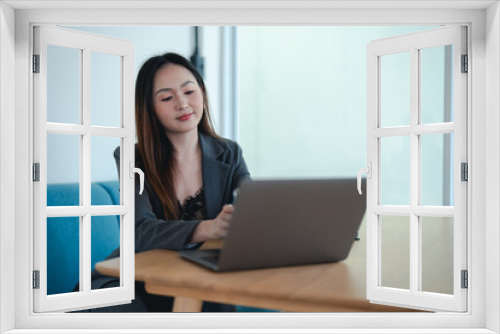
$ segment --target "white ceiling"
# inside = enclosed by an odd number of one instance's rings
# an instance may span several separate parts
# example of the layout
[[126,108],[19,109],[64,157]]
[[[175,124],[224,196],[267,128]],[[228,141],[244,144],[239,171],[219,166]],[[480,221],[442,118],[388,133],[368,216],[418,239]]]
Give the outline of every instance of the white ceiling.
[[3,2],[16,9],[105,9],[147,9],[168,8],[203,9],[201,8],[214,9],[222,8],[225,9],[242,9],[246,8],[253,9],[292,9],[297,8],[320,9],[358,9],[362,8],[367,9],[406,9],[410,8],[419,9],[484,9],[500,0],[493,0],[488,1],[478,0],[386,0],[382,1],[376,0],[266,0],[150,0],[54,0],[50,1],[42,0],[4,0]]

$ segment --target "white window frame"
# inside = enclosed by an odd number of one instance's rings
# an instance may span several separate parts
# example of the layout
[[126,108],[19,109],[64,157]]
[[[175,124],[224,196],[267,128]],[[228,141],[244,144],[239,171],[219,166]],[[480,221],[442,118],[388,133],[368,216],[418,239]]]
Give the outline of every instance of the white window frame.
[[[128,9],[103,10],[96,7],[124,5],[103,1],[83,1],[73,6],[85,9],[42,10],[56,6],[72,6],[66,2],[36,1],[32,2],[3,1],[0,5],[0,67],[2,74],[0,81],[0,180],[2,184],[0,192],[0,240],[0,276],[0,332],[36,333],[38,328],[62,329],[66,334],[75,328],[89,328],[96,333],[115,328],[132,332],[142,320],[145,328],[176,332],[164,328],[191,328],[198,332],[208,328],[213,332],[235,332],[234,328],[272,329],[276,332],[284,332],[283,328],[301,328],[300,332],[335,332],[334,328],[357,328],[359,332],[388,332],[390,327],[397,333],[415,332],[412,327],[423,333],[449,332],[486,333],[500,332],[499,262],[500,178],[498,168],[500,161],[499,111],[500,69],[500,13],[497,1],[437,1],[409,4],[380,1],[356,2],[341,1],[317,2],[298,1],[291,3],[273,1],[273,8],[267,8],[271,2],[249,1],[240,3],[207,1],[202,4],[205,8],[191,8],[190,2],[166,2],[162,5],[169,8],[144,10]],[[469,28],[469,54],[471,58],[468,99],[469,103],[468,130],[471,136],[468,144],[471,162],[469,169],[469,246],[469,312],[462,314],[447,313],[431,314],[321,314],[219,314],[113,315],[33,314],[32,302],[30,253],[32,249],[32,213],[30,172],[32,151],[32,105],[28,97],[32,95],[29,71],[32,37],[30,33],[34,24],[104,24],[117,25],[135,24],[202,25],[265,25],[269,24],[292,25],[400,25],[466,24]],[[149,2],[145,1],[135,6],[148,6]],[[15,11],[23,6],[33,9]],[[145,329],[136,329],[136,333],[144,333]],[[15,188],[15,198],[10,197]],[[400,9],[389,9],[396,5]]]
[[[399,305],[409,305],[426,310],[446,310],[462,312],[467,310],[467,289],[461,288],[460,272],[467,269],[467,228],[467,183],[460,180],[460,162],[467,162],[466,102],[467,82],[467,74],[461,72],[461,56],[466,53],[466,27],[457,25],[432,29],[403,35],[374,40],[368,45],[367,60],[368,82],[367,113],[367,158],[372,178],[367,178],[367,298],[376,303]],[[454,122],[427,124],[421,122],[421,94],[422,50],[445,45],[453,45],[453,104]],[[424,217],[451,217],[453,221],[453,229],[449,233],[453,235],[453,267],[452,294],[422,292],[422,228],[420,220]],[[431,134],[449,134],[454,133],[454,161],[452,162],[454,171],[454,206],[427,206],[422,204],[422,135]],[[409,125],[384,127],[380,122],[384,116],[381,111],[383,66],[381,58],[387,55],[401,54],[403,51],[409,55],[409,80],[410,92]],[[407,216],[409,225],[409,257],[408,261],[409,277],[409,289],[393,288],[385,286],[381,283],[382,271],[381,264],[384,260],[380,252],[381,248],[383,216]],[[391,136],[398,138],[408,138],[410,166],[409,175],[409,205],[384,205],[381,200],[382,188],[381,179],[383,139]]]
[[[135,158],[135,126],[133,68],[134,70],[134,47],[131,42],[109,37],[57,27],[43,25],[34,27],[34,53],[39,55],[39,72],[32,75],[35,87],[34,102],[34,161],[40,165],[40,179],[33,185],[34,199],[34,269],[39,270],[40,276],[39,288],[34,290],[34,307],[37,312],[80,310],[94,307],[99,305],[105,306],[128,303],[134,298],[134,239],[135,207],[134,182],[132,170]],[[48,75],[47,54],[47,45],[55,45],[76,50],[80,53],[81,119],[80,124],[66,124],[47,122],[47,79]],[[79,267],[79,292],[47,295],[47,217],[79,217],[79,233],[80,237],[79,252],[80,256]],[[81,137],[79,171],[80,204],[75,206],[47,207],[47,134],[63,134]],[[120,216],[120,286],[112,289],[91,290],[91,216],[116,216]],[[113,55],[119,59],[120,91],[120,125],[116,128],[91,125],[91,97],[92,51]],[[105,136],[120,140],[120,205],[100,206],[91,205],[91,141],[94,136]]]

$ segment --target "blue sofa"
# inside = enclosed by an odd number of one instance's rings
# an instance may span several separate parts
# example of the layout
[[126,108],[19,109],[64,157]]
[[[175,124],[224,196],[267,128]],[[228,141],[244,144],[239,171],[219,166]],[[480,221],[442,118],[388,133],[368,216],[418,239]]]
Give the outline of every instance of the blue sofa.
[[[47,218],[47,295],[72,292],[79,280],[79,217],[59,217],[57,218]],[[93,270],[96,263],[103,260],[119,246],[120,237],[119,216],[96,216],[91,219],[91,265]],[[47,206],[64,206],[79,205],[79,184],[48,184],[47,189]],[[118,205],[119,201],[118,181],[110,181],[106,182],[96,182],[91,184],[91,205]]]

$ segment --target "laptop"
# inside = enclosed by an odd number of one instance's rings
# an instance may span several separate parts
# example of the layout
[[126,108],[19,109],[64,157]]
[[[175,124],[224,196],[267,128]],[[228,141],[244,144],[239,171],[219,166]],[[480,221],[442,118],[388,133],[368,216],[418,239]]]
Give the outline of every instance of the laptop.
[[232,221],[221,249],[201,250],[183,250],[178,253],[183,257],[215,271],[231,271],[336,262],[346,259],[355,240],[366,206],[366,190],[359,196],[356,179],[294,180],[247,180],[242,183],[239,189]]

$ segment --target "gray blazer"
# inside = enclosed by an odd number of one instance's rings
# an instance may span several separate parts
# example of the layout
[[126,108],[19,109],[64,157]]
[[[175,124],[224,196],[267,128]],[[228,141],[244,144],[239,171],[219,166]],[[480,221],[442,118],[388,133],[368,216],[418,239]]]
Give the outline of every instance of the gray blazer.
[[[239,145],[235,142],[225,139],[217,139],[199,133],[199,141],[202,152],[202,166],[203,186],[205,197],[205,219],[214,219],[218,214],[224,205],[232,202],[233,191],[237,188],[241,181],[250,176]],[[140,252],[152,249],[162,249],[181,250],[187,246],[196,227],[201,221],[197,220],[188,221],[172,220],[165,220],[161,202],[159,198],[148,181],[147,174],[145,177],[143,194],[139,196],[139,185],[136,177],[135,198],[135,251]],[[105,284],[112,278],[100,275],[95,269],[92,274],[92,288],[96,289]],[[136,146],[136,166],[139,167],[143,165]],[[119,147],[113,152],[118,166],[120,159]],[[118,247],[108,258],[118,257],[121,252]]]

